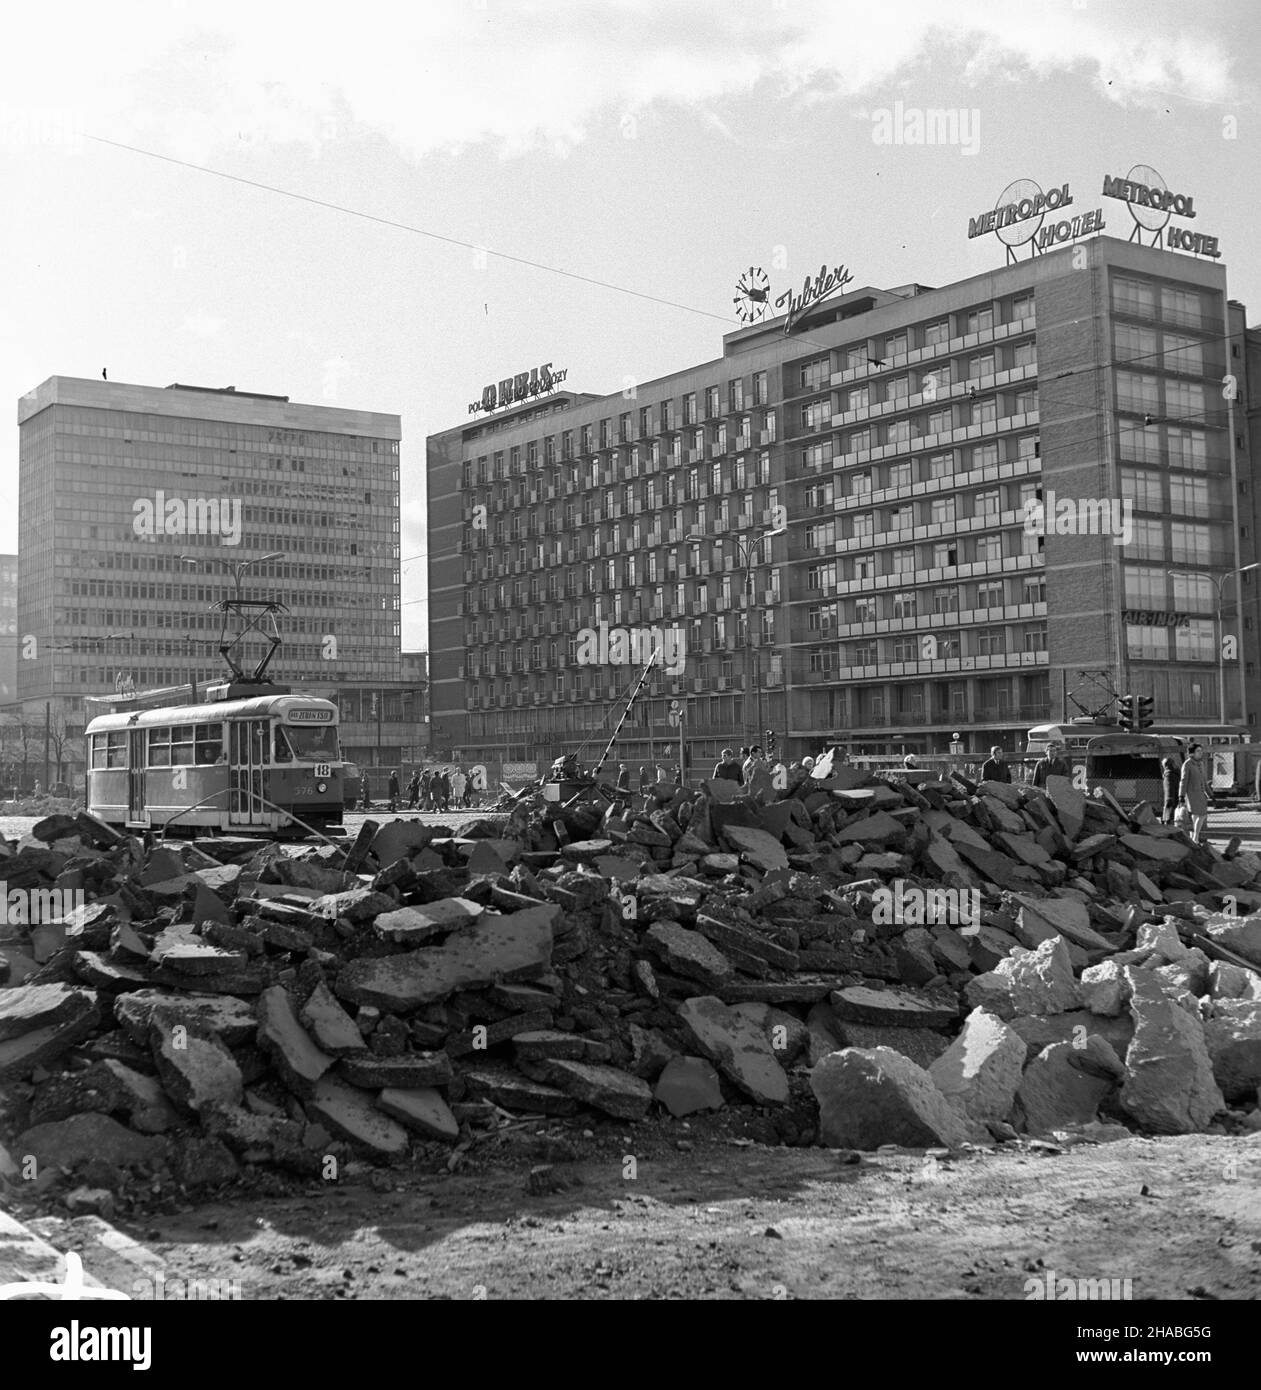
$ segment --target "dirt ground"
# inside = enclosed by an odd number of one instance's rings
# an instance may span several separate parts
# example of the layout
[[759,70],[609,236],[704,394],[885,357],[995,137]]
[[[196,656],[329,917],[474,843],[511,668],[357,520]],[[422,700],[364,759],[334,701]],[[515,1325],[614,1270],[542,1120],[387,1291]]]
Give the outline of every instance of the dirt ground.
[[[713,1119],[690,1126],[677,1122],[583,1130],[571,1122],[525,1125],[472,1146],[448,1174],[449,1154],[433,1146],[412,1169],[376,1170],[352,1163],[336,1181],[311,1184],[260,1174],[253,1190],[224,1192],[220,1200],[116,1214],[112,1224],[163,1260],[167,1281],[235,1280],[231,1295],[245,1299],[1025,1299],[1026,1281],[1046,1277],[1131,1279],[1133,1299],[1261,1299],[1261,1137],[1192,1136],[1069,1146],[1003,1145],[991,1151],[887,1151],[861,1156],[813,1148],[775,1147],[732,1134],[741,1126]],[[18,1214],[59,1250],[76,1249],[77,1220],[36,1215],[30,1208]]]

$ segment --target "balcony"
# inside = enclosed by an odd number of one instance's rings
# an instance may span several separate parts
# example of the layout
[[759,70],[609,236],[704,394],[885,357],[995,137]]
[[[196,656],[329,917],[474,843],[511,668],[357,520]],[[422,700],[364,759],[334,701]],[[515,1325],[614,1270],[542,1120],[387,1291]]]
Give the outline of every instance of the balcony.
[[[759,446],[767,446],[775,443],[775,430],[763,430],[759,432]],[[831,422],[830,417],[823,417],[814,428],[817,429],[824,429],[830,427]]]

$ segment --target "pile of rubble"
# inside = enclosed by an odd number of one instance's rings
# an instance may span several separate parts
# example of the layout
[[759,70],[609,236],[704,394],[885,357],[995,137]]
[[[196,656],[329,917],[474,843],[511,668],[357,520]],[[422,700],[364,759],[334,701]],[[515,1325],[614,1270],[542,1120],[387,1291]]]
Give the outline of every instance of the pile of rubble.
[[802,770],[746,788],[708,781],[698,793],[661,784],[640,811],[625,803],[520,801],[506,818],[477,822],[458,837],[411,820],[365,826],[354,844],[295,848],[238,838],[148,848],[85,814],[51,816],[0,855],[0,876],[9,892],[80,891],[85,902],[55,922],[0,927],[0,1166],[72,1171],[105,1186],[119,1170],[167,1168],[184,1184],[225,1181],[258,1163],[315,1175],[332,1153],[397,1158],[428,1144],[458,1145],[515,1117],[596,1114],[634,1122],[658,1105],[676,1117],[740,1105],[759,1107],[782,1141],[860,1148],[975,1143],[1060,1131],[1176,1133],[1261,1126],[1261,857],[1196,847],[1180,832],[1053,778],[1047,791],[993,783],[893,784],[845,768],[820,780]]

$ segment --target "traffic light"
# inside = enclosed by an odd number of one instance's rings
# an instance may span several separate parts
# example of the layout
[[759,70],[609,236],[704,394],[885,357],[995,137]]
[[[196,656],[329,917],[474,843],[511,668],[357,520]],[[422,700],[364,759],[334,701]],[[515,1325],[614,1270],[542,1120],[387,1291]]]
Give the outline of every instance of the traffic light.
[[1134,732],[1137,728],[1135,708],[1135,697],[1131,695],[1124,695],[1119,702],[1118,723],[1122,729],[1128,732]]
[[1150,696],[1139,696],[1135,702],[1135,728],[1139,731],[1152,727],[1154,721],[1154,699]]

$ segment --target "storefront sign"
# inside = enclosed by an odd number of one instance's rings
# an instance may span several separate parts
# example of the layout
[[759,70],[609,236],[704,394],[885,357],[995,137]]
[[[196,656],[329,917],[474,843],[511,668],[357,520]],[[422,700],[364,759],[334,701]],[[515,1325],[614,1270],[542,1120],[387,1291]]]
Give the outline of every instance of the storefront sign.
[[469,404],[468,413],[487,412],[549,393],[567,379],[567,369],[553,372],[551,362],[530,370],[485,386],[479,400]]
[[1190,628],[1193,615],[1188,613],[1169,611],[1139,610],[1130,609],[1122,611],[1122,622],[1129,625],[1177,628]]
[[1143,244],[1143,232],[1152,233],[1151,245],[1184,251],[1214,259],[1221,258],[1219,238],[1168,224],[1171,215],[1190,220],[1197,216],[1191,195],[1172,192],[1162,177],[1152,166],[1135,165],[1125,177],[1104,177],[1102,195],[1126,202],[1135,225],[1129,240]]
[[788,316],[785,326],[785,333],[790,332],[797,318],[806,310],[842,288],[853,280],[853,275],[845,266],[836,266],[830,272],[824,263],[820,268],[819,274],[812,280],[807,278],[797,295],[790,290],[778,296],[774,303],[777,310],[786,304]]

